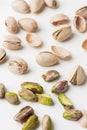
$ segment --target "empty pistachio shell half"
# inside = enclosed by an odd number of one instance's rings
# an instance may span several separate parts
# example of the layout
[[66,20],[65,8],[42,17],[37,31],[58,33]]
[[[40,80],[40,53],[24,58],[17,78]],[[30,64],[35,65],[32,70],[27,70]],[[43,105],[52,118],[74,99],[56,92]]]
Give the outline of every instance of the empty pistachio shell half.
[[70,38],[72,34],[71,27],[69,25],[68,27],[64,27],[60,29],[59,29],[54,32],[53,33],[52,35],[54,39],[60,42],[62,42]]
[[86,21],[82,16],[75,16],[74,19],[74,25],[78,31],[82,33],[83,32],[85,32],[87,28]]
[[73,110],[67,110],[63,113],[63,117],[68,120],[76,121],[80,119],[81,118],[83,114],[82,113],[80,110],[76,110],[72,109]]
[[59,72],[55,70],[51,70],[47,71],[44,75],[43,73],[42,78],[47,82],[49,82],[54,81],[54,80],[59,78],[60,76]]
[[76,15],[79,15],[85,18],[86,20],[87,18],[87,6],[85,6],[81,8],[76,11]]
[[16,34],[14,33],[18,33],[19,30],[18,25],[14,17],[7,17],[7,19],[5,21],[5,25],[8,31],[8,32],[12,33]]
[[38,102],[45,105],[53,105],[53,101],[50,95],[48,94],[37,94],[38,98]]
[[39,94],[43,92],[43,89],[41,85],[37,83],[31,82],[23,82],[21,85],[22,88],[27,88],[33,92],[34,93],[39,93]]
[[42,66],[46,67],[55,65],[59,63],[58,57],[56,56],[52,53],[47,51],[42,51],[44,52],[41,52],[37,55],[36,60],[37,63],[41,66]]
[[23,124],[22,129],[23,130],[34,130],[38,127],[39,123],[38,117],[35,115],[31,115],[25,123]]
[[42,130],[53,130],[52,120],[51,119],[49,115],[44,115],[42,121]]
[[6,92],[4,84],[0,83],[0,98],[4,98],[5,94],[5,90]]
[[70,77],[69,81],[74,85],[81,85],[85,82],[86,78],[85,72],[83,68],[79,65],[77,66],[76,67],[73,72],[71,76]]
[[63,105],[65,109],[69,109],[73,108],[73,105],[69,98],[63,93],[59,93],[58,98],[61,104]]
[[35,47],[40,47],[42,45],[42,41],[39,36],[33,33],[28,33],[26,36],[26,40],[29,44],[30,46]]
[[50,23],[54,25],[55,26],[57,26],[65,24],[69,22],[69,20],[68,16],[67,16],[64,14],[57,14],[55,15],[51,18]]
[[18,24],[19,22],[20,27],[24,30],[28,32],[36,32],[37,28],[38,28],[38,24],[37,23],[34,19],[30,18],[21,18],[23,19],[19,19]]
[[85,50],[87,50],[87,39],[85,40],[84,40],[82,44],[82,48]]
[[30,8],[26,1],[24,0],[14,0],[12,3],[12,7],[16,12],[21,13],[25,13],[23,14],[30,12]]
[[4,62],[6,60],[7,56],[6,55],[6,51],[2,48],[0,48],[0,64]]
[[19,122],[22,123],[26,122],[29,117],[34,114],[34,112],[33,108],[29,106],[27,106],[23,107],[14,117],[14,120]]
[[44,5],[44,0],[31,0],[30,3],[30,8],[32,13],[37,13],[39,12],[43,9]]
[[17,94],[12,92],[6,92],[5,95],[5,99],[10,103],[15,105],[19,104],[19,100]]
[[63,60],[70,60],[71,59],[71,55],[69,51],[66,49],[62,47],[58,46],[56,46],[52,45],[51,48],[52,52],[57,56],[59,56],[57,57]]
[[50,8],[57,8],[57,1],[55,0],[44,0],[47,7],[48,6]]
[[22,48],[22,44],[20,43],[22,42],[21,39],[16,36],[12,35],[8,35],[4,37],[3,44],[4,47],[10,50],[18,50]]

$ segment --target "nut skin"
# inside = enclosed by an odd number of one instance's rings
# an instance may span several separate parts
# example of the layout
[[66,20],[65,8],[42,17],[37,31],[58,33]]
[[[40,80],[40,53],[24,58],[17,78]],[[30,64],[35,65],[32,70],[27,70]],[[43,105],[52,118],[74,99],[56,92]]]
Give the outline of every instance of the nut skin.
[[35,115],[33,115],[29,117],[27,121],[23,124],[22,129],[23,130],[32,130],[36,129],[39,125],[39,121],[37,116]]
[[73,105],[69,98],[63,93],[59,93],[58,95],[58,99],[63,106],[66,110],[74,108],[73,107]]
[[56,94],[66,92],[68,89],[68,81],[64,80],[62,81],[57,82],[54,86],[53,86],[51,91],[53,91],[51,92]]
[[19,104],[19,100],[17,94],[12,92],[6,92],[5,95],[5,99],[11,104],[15,105]]
[[41,85],[37,83],[31,82],[23,82],[21,85],[22,88],[27,88],[32,91],[32,92],[36,94],[36,93],[40,94],[43,93],[43,89]]
[[14,117],[14,120],[18,122],[22,123],[26,122],[29,117],[34,114],[34,112],[33,108],[29,106],[27,106],[23,107]]
[[63,113],[63,118],[67,119],[68,120],[76,121],[80,119],[83,115],[81,111],[80,110],[76,110],[72,109],[73,110],[68,110]]
[[51,70],[47,71],[44,75],[43,73],[42,77],[46,82],[50,82],[55,80],[59,78],[60,76],[59,72],[55,70]]
[[0,98],[4,98],[6,90],[5,91],[5,87],[4,84],[0,83]]

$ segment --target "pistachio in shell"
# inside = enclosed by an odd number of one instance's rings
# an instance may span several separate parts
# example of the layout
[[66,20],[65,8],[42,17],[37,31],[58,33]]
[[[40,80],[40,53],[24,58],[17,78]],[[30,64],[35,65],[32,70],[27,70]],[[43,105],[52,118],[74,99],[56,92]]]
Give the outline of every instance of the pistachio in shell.
[[84,17],[86,20],[87,18],[87,6],[83,6],[85,7],[82,7],[76,11],[76,15],[78,15]]
[[87,39],[85,39],[82,44],[82,48],[87,51]]
[[5,91],[5,87],[4,84],[0,83],[0,98],[4,98],[6,90]]
[[44,0],[47,7],[55,9],[56,7],[57,9],[57,1],[55,0]]

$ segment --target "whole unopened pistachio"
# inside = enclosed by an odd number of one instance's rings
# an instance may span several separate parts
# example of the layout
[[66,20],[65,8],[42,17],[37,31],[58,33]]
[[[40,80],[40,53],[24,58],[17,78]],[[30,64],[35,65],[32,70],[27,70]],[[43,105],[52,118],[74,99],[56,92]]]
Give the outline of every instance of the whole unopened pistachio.
[[58,96],[58,98],[60,102],[64,107],[65,109],[69,109],[73,108],[73,105],[69,98],[63,93],[59,93]]
[[49,115],[44,115],[42,121],[42,130],[53,130],[52,120],[51,119]]
[[27,62],[22,59],[23,58],[17,57],[12,58],[9,62],[8,67],[10,71],[16,74],[23,74],[28,72],[28,66]]
[[57,94],[60,93],[66,92],[68,89],[68,81],[67,80],[63,80],[58,82],[52,87],[52,91],[51,89],[52,92]]
[[43,89],[41,85],[37,83],[31,82],[23,82],[21,85],[22,88],[27,88],[33,92],[33,93],[37,93],[41,94],[43,91]]
[[6,92],[4,84],[0,83],[0,98],[4,98],[5,94],[5,90]]
[[60,29],[59,29],[54,32],[53,33],[52,35],[54,39],[60,42],[62,42],[70,38],[72,34],[71,27],[69,26],[65,27],[64,27]]
[[7,17],[7,19],[5,21],[5,25],[8,31],[8,32],[12,33],[16,34],[14,33],[18,33],[19,29],[18,30],[18,25],[15,19],[16,18],[9,16],[11,17]]
[[47,71],[44,75],[43,73],[42,77],[46,82],[50,82],[55,80],[59,78],[60,76],[59,72],[55,70],[51,70]]
[[83,85],[81,84],[85,83],[86,77],[84,69],[79,65],[77,66],[76,67],[73,72],[71,76],[70,75],[70,80],[68,80],[72,83],[70,84],[77,85]]
[[6,55],[6,51],[2,48],[0,48],[0,64],[4,62],[6,60],[7,56]]
[[69,19],[67,15],[63,14],[57,14],[55,15],[51,18],[50,23],[54,25],[55,26],[57,26],[65,24],[69,22]]
[[17,50],[22,48],[22,46],[21,41],[22,43],[21,39],[16,36],[12,35],[8,35],[4,37],[3,44],[4,47],[10,50]]
[[19,22],[20,27],[24,30],[28,32],[36,32],[37,28],[38,28],[38,24],[37,23],[34,19],[30,18],[21,18],[23,19],[19,19],[18,24]]
[[34,130],[38,127],[39,123],[38,117],[35,115],[31,115],[25,123],[23,124],[22,129],[23,130]]
[[34,114],[34,112],[33,108],[29,106],[27,106],[23,107],[14,117],[14,120],[19,122],[22,123],[26,122],[29,117]]
[[71,110],[67,110],[63,113],[63,117],[68,120],[76,121],[80,119],[82,116],[83,115],[81,111],[80,110],[76,110],[72,109]]
[[85,6],[81,8],[76,11],[76,15],[79,15],[85,18],[86,20],[87,18],[87,6]]
[[41,66],[47,67],[55,65],[59,63],[58,57],[56,56],[52,53],[47,51],[42,51],[44,52],[41,52],[37,55],[36,60],[37,63]]
[[82,44],[82,48],[85,50],[87,50],[87,39],[85,40],[84,40]]
[[47,7],[48,6],[50,8],[57,8],[57,1],[55,0],[44,0]]
[[30,8],[32,13],[37,13],[39,12],[43,9],[44,5],[44,0],[31,0],[30,3]]
[[86,31],[87,28],[86,21],[82,16],[78,16],[78,15],[74,17],[74,25],[78,31],[82,33]]
[[10,103],[15,105],[19,104],[19,100],[17,94],[12,92],[6,92],[5,95],[5,99]]
[[30,12],[30,8],[26,1],[24,0],[14,0],[12,3],[12,7],[15,11],[21,13],[25,13],[23,14]]

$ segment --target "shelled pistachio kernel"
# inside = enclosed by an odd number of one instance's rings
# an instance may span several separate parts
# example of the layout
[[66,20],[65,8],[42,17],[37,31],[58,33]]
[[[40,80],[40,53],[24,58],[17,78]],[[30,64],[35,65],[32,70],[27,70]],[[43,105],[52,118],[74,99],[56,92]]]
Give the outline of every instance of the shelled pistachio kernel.
[[5,94],[5,90],[6,92],[4,84],[0,83],[0,98],[4,98]]

